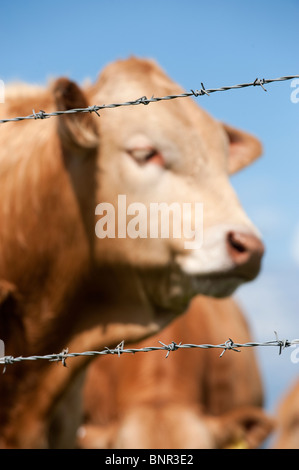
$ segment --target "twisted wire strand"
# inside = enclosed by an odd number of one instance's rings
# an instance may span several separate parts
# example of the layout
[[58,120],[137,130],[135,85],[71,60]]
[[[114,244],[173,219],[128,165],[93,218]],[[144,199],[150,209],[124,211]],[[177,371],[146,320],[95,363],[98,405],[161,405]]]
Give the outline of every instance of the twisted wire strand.
[[122,354],[133,354],[141,352],[166,351],[166,359],[170,353],[180,349],[189,349],[193,348],[200,349],[222,349],[220,356],[221,358],[227,350],[231,350],[235,352],[241,352],[239,348],[258,347],[275,347],[279,348],[279,354],[281,354],[282,350],[295,345],[299,345],[299,339],[294,339],[290,341],[286,339],[280,340],[278,337],[277,332],[275,332],[276,339],[274,340],[263,342],[258,342],[236,343],[231,338],[223,343],[218,345],[208,344],[178,344],[173,341],[169,344],[165,344],[159,340],[160,346],[151,346],[140,348],[124,348],[124,341],[123,341],[113,349],[107,347],[101,351],[90,351],[69,353],[68,349],[64,349],[61,353],[55,354],[28,356],[27,357],[21,356],[17,357],[9,356],[0,357],[0,364],[4,364],[4,373],[6,369],[6,365],[24,361],[46,360],[52,362],[62,362],[63,366],[66,366],[66,359],[71,358],[86,356],[115,355],[119,356]]
[[[162,350],[167,351],[166,359],[170,353],[179,349],[190,348],[197,348],[206,349],[215,348],[222,349],[220,357],[228,350],[232,350],[235,352],[241,352],[236,348],[273,346],[279,348],[279,355],[286,348],[294,345],[299,344],[299,339],[290,340],[279,340],[275,331],[276,340],[263,342],[236,343],[230,338],[224,343],[216,345],[208,344],[178,344],[173,341],[168,346],[160,341],[158,342],[163,346],[147,347],[136,349],[124,349],[124,344],[123,340],[115,349],[106,348],[101,351],[87,351],[79,353],[69,353],[67,348],[58,354],[52,354],[40,356],[30,356],[26,357],[20,356],[19,357],[7,356],[0,357],[0,364],[4,364],[4,373],[6,369],[6,365],[24,361],[44,360],[60,362],[66,367],[66,359],[73,357],[86,356],[95,356],[113,354],[119,355],[126,353],[148,352]],[[273,79],[261,79],[257,78],[252,82],[216,88],[206,89],[201,82],[201,89],[179,94],[160,97],[154,97],[148,98],[144,96],[135,100],[127,102],[88,106],[87,108],[75,108],[73,109],[48,113],[42,110],[38,112],[33,111],[31,115],[0,120],[0,124],[28,120],[46,119],[55,116],[59,116],[69,114],[94,112],[99,116],[98,111],[102,109],[115,108],[123,106],[147,105],[150,103],[194,96],[195,97],[206,95],[210,95],[211,93],[255,86],[260,86],[266,92],[264,85],[274,82],[279,82],[299,78],[299,74],[290,76],[285,76]]]
[[206,89],[201,82],[201,89],[195,90],[190,90],[190,92],[159,97],[154,97],[148,98],[144,96],[135,100],[117,103],[89,106],[85,108],[77,108],[60,111],[56,111],[48,113],[42,110],[38,112],[33,111],[33,113],[29,115],[5,119],[0,119],[0,124],[27,120],[31,120],[46,119],[55,116],[59,116],[67,114],[86,113],[90,113],[94,112],[99,116],[101,115],[97,112],[103,109],[108,109],[126,106],[147,105],[154,102],[164,101],[194,96],[195,97],[206,95],[217,92],[250,87],[259,86],[265,91],[267,91],[264,85],[275,82],[280,82],[297,78],[299,78],[299,75],[294,75],[290,76],[286,76],[272,79],[262,79],[256,78],[253,82],[245,83],[229,86],[224,86],[217,88]]

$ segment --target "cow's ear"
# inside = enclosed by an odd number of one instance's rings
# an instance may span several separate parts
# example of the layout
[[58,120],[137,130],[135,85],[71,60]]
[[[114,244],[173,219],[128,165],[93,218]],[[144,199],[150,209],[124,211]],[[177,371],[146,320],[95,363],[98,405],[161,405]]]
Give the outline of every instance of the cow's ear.
[[[74,113],[61,115],[58,119],[58,130],[60,138],[64,147],[68,149],[74,148],[83,150],[94,149],[97,147],[99,141],[98,136],[97,127],[95,122],[95,118],[92,114],[87,112],[88,113]],[[76,83],[73,82],[66,78],[61,78],[55,81],[52,88],[56,105],[58,111],[62,111],[79,108],[87,108],[88,104],[87,100],[83,92]]]
[[222,124],[227,134],[229,141],[229,149],[228,168],[229,174],[232,174],[247,166],[259,157],[260,157],[263,151],[262,145],[260,141],[254,136],[248,133],[235,128],[226,124]]

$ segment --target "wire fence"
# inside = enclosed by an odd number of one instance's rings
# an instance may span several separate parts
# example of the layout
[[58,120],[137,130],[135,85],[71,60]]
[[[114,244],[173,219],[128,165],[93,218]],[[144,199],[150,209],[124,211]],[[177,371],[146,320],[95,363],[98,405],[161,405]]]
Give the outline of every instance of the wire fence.
[[60,353],[56,354],[30,356],[26,357],[20,356],[19,357],[7,356],[0,357],[0,364],[4,364],[3,374],[6,370],[6,365],[24,361],[46,360],[52,362],[61,362],[66,368],[66,360],[70,358],[86,356],[116,355],[119,357],[123,354],[133,354],[141,352],[163,351],[167,351],[166,358],[168,357],[170,353],[180,349],[190,349],[194,348],[199,349],[223,349],[219,357],[222,357],[227,350],[231,350],[235,352],[242,352],[237,348],[260,347],[274,347],[279,348],[279,354],[281,354],[282,350],[292,346],[299,345],[299,339],[288,340],[284,339],[280,340],[276,331],[274,331],[276,339],[271,341],[261,342],[235,343],[231,338],[221,344],[216,345],[210,344],[187,344],[177,343],[173,341],[169,344],[165,344],[159,340],[160,346],[153,346],[138,348],[124,349],[124,340],[113,349],[106,347],[101,351],[87,351],[79,353],[69,353],[67,348]]
[[226,91],[236,89],[259,86],[266,92],[264,85],[274,82],[279,82],[299,78],[299,75],[293,75],[291,76],[285,76],[273,79],[262,79],[256,78],[253,82],[215,88],[206,89],[201,82],[201,89],[195,90],[190,89],[190,92],[160,97],[154,97],[148,98],[144,96],[135,100],[119,103],[106,104],[89,106],[85,108],[79,108],[50,112],[46,112],[42,110],[38,112],[33,111],[30,115],[5,119],[0,119],[0,124],[19,121],[29,120],[46,119],[54,116],[58,116],[67,114],[86,113],[95,113],[100,117],[98,111],[105,109],[121,107],[126,106],[147,105],[151,103],[156,102],[188,97],[192,96],[196,97],[204,95],[209,95],[215,92]]
[[[3,374],[7,366],[16,363],[26,361],[46,360],[52,362],[62,362],[63,366],[66,366],[66,359],[71,358],[85,356],[115,355],[119,356],[127,353],[134,354],[139,352],[166,351],[166,359],[172,351],[189,348],[206,349],[214,348],[222,350],[220,357],[228,350],[236,352],[241,352],[239,348],[258,347],[278,347],[280,355],[282,350],[292,346],[299,345],[299,339],[289,340],[286,339],[280,340],[275,332],[276,339],[271,341],[261,342],[235,343],[231,338],[223,343],[218,345],[208,344],[187,344],[177,343],[173,341],[169,344],[165,344],[160,341],[161,346],[153,346],[149,347],[125,349],[123,341],[113,349],[107,347],[101,351],[87,351],[79,353],[69,353],[68,349],[64,349],[61,353],[55,354],[28,356],[27,357],[21,356],[17,357],[9,356],[0,357],[0,364],[4,365]],[[275,82],[280,82],[299,78],[299,74],[290,76],[285,76],[273,79],[261,79],[257,78],[252,82],[223,87],[206,89],[201,82],[201,89],[179,94],[148,98],[144,96],[135,100],[119,103],[106,104],[89,106],[85,108],[77,108],[60,111],[56,111],[48,113],[42,110],[38,112],[33,111],[30,115],[4,119],[0,119],[0,124],[28,120],[46,119],[55,116],[80,113],[95,113],[99,116],[98,111],[105,109],[114,108],[125,106],[147,105],[154,102],[164,101],[187,97],[209,95],[215,92],[226,91],[236,89],[259,86],[266,92],[264,85]]]

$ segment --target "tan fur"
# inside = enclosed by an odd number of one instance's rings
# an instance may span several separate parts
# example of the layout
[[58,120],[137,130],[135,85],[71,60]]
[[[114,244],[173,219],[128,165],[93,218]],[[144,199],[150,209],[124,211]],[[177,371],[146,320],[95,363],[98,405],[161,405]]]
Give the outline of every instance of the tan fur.
[[[84,389],[84,403],[85,421],[79,431],[79,446],[86,448],[222,448],[235,445],[243,440],[243,445],[249,448],[258,447],[273,429],[273,420],[263,412],[263,387],[254,351],[249,349],[243,349],[241,353],[228,351],[220,358],[221,349],[183,349],[172,353],[165,359],[166,352],[137,353],[133,355],[123,355],[119,358],[112,356],[97,359],[89,368]],[[158,334],[133,346],[137,348],[159,345],[159,340],[168,345],[173,341],[185,344],[222,344],[231,336],[235,341],[243,343],[251,340],[249,328],[241,311],[232,299],[214,300],[198,296],[192,302],[187,312]]]
[[279,404],[277,412],[277,434],[272,448],[279,449],[299,449],[299,382],[296,380],[282,398]]
[[[190,100],[173,102],[103,111],[100,118],[91,114],[54,117],[50,119],[3,124],[0,128],[0,286],[3,293],[0,308],[0,338],[4,340],[7,355],[35,355],[59,352],[66,347],[77,352],[118,344],[121,340],[136,341],[155,333],[184,310],[193,295],[200,293],[219,297],[229,295],[243,282],[251,279],[258,273],[259,261],[249,273],[247,263],[237,265],[226,249],[228,230],[237,230],[258,236],[256,230],[242,209],[228,181],[230,158],[239,159],[238,168],[256,158],[257,154],[250,143],[257,140],[245,133],[238,133],[238,151],[232,153],[227,130]],[[44,361],[22,363],[8,367],[0,382],[0,446],[5,447],[44,447],[61,445],[60,434],[52,429],[61,429],[67,422],[63,416],[58,427],[57,409],[63,409],[63,398],[68,394],[76,377],[91,359],[78,358],[68,361],[67,369]],[[132,58],[108,66],[95,84],[83,90],[66,78],[57,79],[46,89],[24,85],[8,87],[6,103],[1,106],[1,117],[11,117],[30,114],[34,110],[53,111],[130,99],[147,94],[162,95],[180,90],[154,62]],[[205,240],[202,250],[184,250],[184,239],[98,239],[95,235],[95,207],[101,202],[116,203],[117,194],[126,194],[129,203],[136,201],[146,204],[156,201],[202,202],[205,207]],[[126,145],[141,134],[173,162],[165,169],[152,164],[141,166],[131,158]],[[190,262],[196,272],[187,271]],[[64,446],[73,446],[69,440]]]

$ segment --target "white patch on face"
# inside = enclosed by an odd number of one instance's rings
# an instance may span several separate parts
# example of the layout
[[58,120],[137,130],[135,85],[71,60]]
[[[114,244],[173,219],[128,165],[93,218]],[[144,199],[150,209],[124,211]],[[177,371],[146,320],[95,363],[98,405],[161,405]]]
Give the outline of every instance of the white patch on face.
[[260,238],[260,236],[254,226],[247,227],[243,225],[218,225],[213,227],[209,228],[204,231],[204,238],[201,248],[196,250],[186,251],[186,254],[181,254],[176,256],[175,261],[183,272],[191,276],[215,274],[219,273],[220,274],[230,270],[234,267],[233,261],[229,255],[227,247],[227,235],[229,232],[252,233]]

